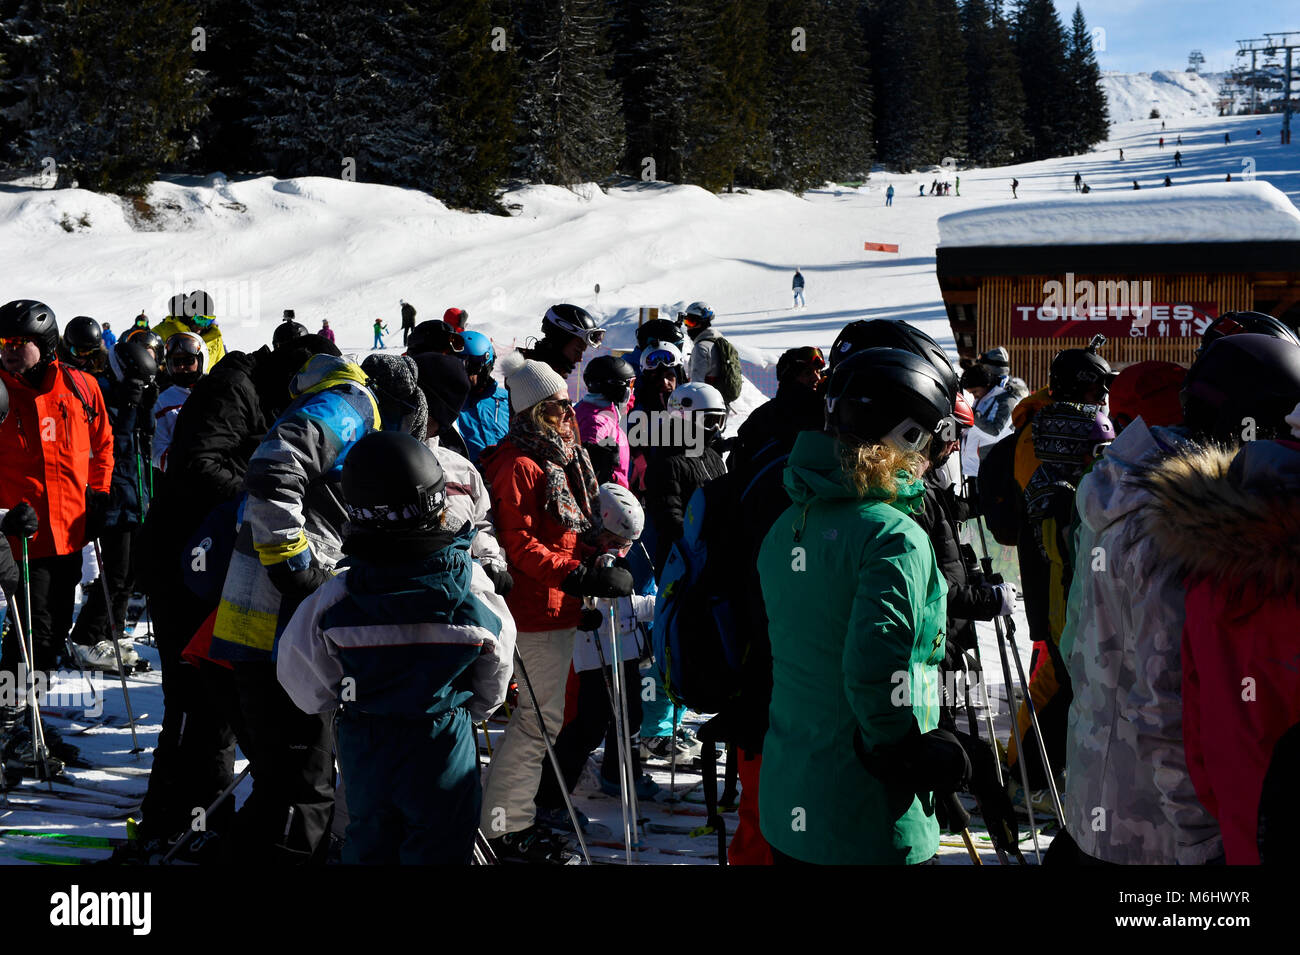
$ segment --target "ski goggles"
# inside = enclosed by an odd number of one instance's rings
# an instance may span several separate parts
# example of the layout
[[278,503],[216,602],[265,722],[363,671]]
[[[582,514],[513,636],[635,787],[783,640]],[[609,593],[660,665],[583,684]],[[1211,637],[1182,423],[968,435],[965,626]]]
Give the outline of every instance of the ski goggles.
[[911,452],[920,451],[932,437],[938,436],[943,429],[944,422],[953,420],[949,418],[943,419],[935,429],[930,430],[912,418],[906,418],[891,431],[883,437],[882,442],[904,452]]
[[708,431],[721,431],[725,425],[727,418],[727,413],[718,411],[711,411],[707,412],[699,412],[698,417],[702,427]]
[[689,327],[693,328],[700,324],[712,321],[715,316],[714,312],[710,311],[702,315],[695,315],[688,313],[683,313],[681,319],[682,323]]
[[583,340],[592,347],[599,347],[605,338],[605,329],[601,328],[590,329],[576,325],[552,313],[548,313],[547,319],[551,324],[567,333]]
[[216,320],[215,316],[198,315],[190,318],[190,321],[198,328],[206,330],[213,325]]
[[461,353],[459,356],[464,363],[467,373],[471,375],[479,374],[489,363],[487,356],[477,355],[470,355]]
[[0,339],[0,348],[19,348],[29,344],[35,344],[35,340],[27,337],[4,337]]
[[682,364],[679,355],[672,351],[660,347],[643,354],[641,361],[643,369],[650,370],[663,367],[678,367]]

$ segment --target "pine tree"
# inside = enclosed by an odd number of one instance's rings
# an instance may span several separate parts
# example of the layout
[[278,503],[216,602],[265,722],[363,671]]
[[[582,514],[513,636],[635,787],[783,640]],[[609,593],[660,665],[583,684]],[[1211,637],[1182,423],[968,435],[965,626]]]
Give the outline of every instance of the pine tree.
[[493,12],[491,0],[443,0],[435,15],[441,28],[436,36],[431,95],[431,130],[433,167],[424,185],[449,204],[472,208],[494,208],[496,191],[509,175],[518,133],[514,123],[518,70],[517,51],[508,46],[508,37],[492,34],[495,28],[509,21]]
[[1081,7],[1077,5],[1073,16],[1069,50],[1071,89],[1071,130],[1070,153],[1086,152],[1093,144],[1106,139],[1109,133],[1108,111],[1106,97],[1101,85],[1101,72],[1095,56],[1091,37]]
[[832,180],[864,179],[869,175],[874,157],[873,102],[868,46],[864,33],[863,6],[860,0],[829,0],[828,11],[835,28],[830,34],[824,70],[828,77],[829,96],[827,122],[830,132],[829,154],[826,178]]
[[706,69],[701,69],[686,112],[686,142],[685,171],[690,181],[713,191],[731,188],[737,181],[760,181],[768,167],[765,56],[767,0],[701,0],[695,21],[700,32],[696,36],[701,60],[708,64]]
[[941,158],[951,157],[958,160],[966,156],[968,147],[967,112],[967,81],[964,42],[956,0],[933,0],[933,24],[939,62],[936,72],[938,99],[933,122],[937,125],[939,154]]
[[612,13],[612,0],[522,0],[517,9],[515,24],[522,56],[523,90],[519,100],[519,125],[521,134],[516,163],[517,172],[531,181],[567,184],[603,179],[615,171],[624,154],[626,144],[621,92],[611,76],[613,64],[607,25]]
[[968,91],[968,144],[967,157],[970,163],[980,166],[1010,164],[1027,147],[1028,139],[1022,124],[1025,103],[1016,60],[1007,25],[1000,13],[996,0],[966,0],[962,10],[962,27],[965,39]]
[[1030,158],[1039,159],[1068,154],[1070,147],[1072,118],[1070,114],[1072,84],[1067,62],[1068,51],[1064,31],[1052,0],[1017,0],[1013,31],[1022,87],[1025,95],[1025,128],[1030,138]]
[[930,0],[871,0],[868,4],[868,36],[875,79],[874,90],[875,127],[879,160],[893,168],[904,171],[937,163],[941,158],[941,130],[935,120],[942,112],[939,100],[943,65],[933,30],[933,6]]
[[699,38],[705,30],[698,0],[644,0],[642,17],[628,19],[642,28],[628,37],[636,37],[636,45],[629,53],[624,82],[624,100],[628,105],[629,118],[627,164],[634,175],[648,174],[657,180],[687,182],[687,119],[705,74],[711,73],[716,67],[702,54]]
[[[50,156],[58,164],[58,186],[75,181],[85,188],[139,194],[162,168],[179,160],[191,130],[205,111],[191,46],[196,9],[184,0],[101,0],[95,3],[23,3],[4,21],[10,49],[14,43],[29,47],[20,59],[7,55],[11,71],[6,81],[7,120],[18,127],[12,150],[18,160],[37,166]],[[28,41],[20,31],[37,28]]]
[[257,71],[257,44],[250,25],[253,0],[198,0],[198,21],[204,31],[200,48],[195,54],[197,64],[203,73],[205,90],[208,97],[208,112],[195,131],[199,164],[195,170],[200,173],[221,170],[231,173],[259,171],[266,167],[266,160],[259,146],[257,133],[254,127],[257,90],[252,87],[249,77]]

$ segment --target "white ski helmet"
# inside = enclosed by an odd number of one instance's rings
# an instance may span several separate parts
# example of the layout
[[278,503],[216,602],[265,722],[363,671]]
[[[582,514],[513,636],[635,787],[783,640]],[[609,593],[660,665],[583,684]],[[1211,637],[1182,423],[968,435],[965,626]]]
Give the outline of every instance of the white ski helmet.
[[699,415],[704,427],[709,430],[720,430],[726,422],[727,406],[720,392],[713,386],[700,382],[689,382],[677,386],[673,391],[668,401],[668,410],[681,412],[687,414]]
[[602,529],[609,532],[626,541],[638,540],[644,528],[644,515],[643,508],[629,489],[615,483],[606,483],[599,486],[599,508]]
[[689,305],[683,315],[683,319],[688,326],[708,326],[713,320],[715,316],[714,310],[703,301],[696,301]]
[[639,362],[641,371],[650,371],[660,367],[668,367],[679,368],[684,364],[680,348],[671,342],[659,342],[643,349]]

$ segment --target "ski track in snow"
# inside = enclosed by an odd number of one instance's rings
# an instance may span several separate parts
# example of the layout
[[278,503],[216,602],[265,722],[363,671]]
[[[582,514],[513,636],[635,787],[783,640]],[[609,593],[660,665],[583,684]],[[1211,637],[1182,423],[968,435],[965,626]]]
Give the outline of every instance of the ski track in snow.
[[[1020,179],[1020,195],[1034,200],[1071,195],[1077,170],[1096,192],[1158,187],[1167,173],[1178,184],[1241,179],[1244,159],[1253,159],[1256,176],[1277,186],[1294,204],[1300,196],[1300,158],[1277,145],[1281,117],[1166,117],[1166,148],[1157,150],[1160,120],[1138,120],[1113,126],[1111,139],[1085,155],[1000,168],[961,170],[961,197],[917,197],[918,187],[954,175],[937,167],[907,175],[875,173],[863,187],[825,187],[800,198],[781,192],[715,196],[695,187],[639,183],[609,191],[530,186],[505,196],[521,207],[511,218],[463,214],[415,191],[331,180],[188,178],[159,183],[151,196],[168,231],[134,231],[117,200],[79,190],[47,191],[0,184],[0,257],[34,264],[0,278],[0,300],[35,298],[48,302],[63,320],[82,313],[112,322],[119,334],[143,306],[156,323],[173,291],[201,287],[260,310],[220,321],[228,348],[253,349],[268,341],[282,308],[291,307],[311,330],[329,318],[345,353],[366,354],[376,316],[389,322],[388,351],[400,351],[399,297],[417,305],[420,320],[437,317],[451,304],[469,309],[472,327],[492,335],[500,350],[535,333],[545,306],[566,299],[588,307],[608,322],[611,347],[632,347],[638,306],[661,306],[671,314],[700,298],[718,310],[718,326],[758,369],[773,364],[783,349],[805,343],[828,347],[843,324],[861,317],[912,320],[951,349],[952,342],[933,269],[939,215],[1011,201],[1010,180]],[[121,718],[69,739],[95,765],[133,768],[136,776],[81,770],[74,775],[143,795],[151,754],[133,755],[120,682],[103,680],[104,710]],[[128,679],[140,745],[151,751],[159,732],[163,704],[156,649],[136,643],[155,670]],[[0,803],[0,827],[123,837],[125,822],[19,810]],[[619,804],[585,778],[575,795],[585,813],[623,838]],[[977,625],[992,697],[1006,698],[992,626]],[[715,836],[642,835],[650,846],[688,853],[713,853]],[[790,280],[796,265],[806,274],[808,307],[790,309]],[[667,805],[651,805],[643,812],[661,824],[703,825],[698,814],[670,819]],[[970,863],[957,837],[944,836],[942,862]],[[640,862],[714,864],[714,860],[646,852]],[[738,403],[733,426],[764,397],[751,385]],[[864,241],[898,243],[898,255],[862,251]],[[91,225],[68,233],[58,223],[65,214],[74,222],[85,212]],[[645,769],[667,789],[668,766],[651,762]],[[1002,706],[996,720],[1003,740],[1010,722]],[[895,185],[894,206],[884,207],[884,190]],[[1173,170],[1173,149],[1183,152],[1183,169]],[[1016,611],[1019,633],[1029,632],[1022,610]],[[997,864],[991,849],[980,849],[984,864]],[[622,853],[601,848],[599,858],[622,859]],[[679,769],[678,786],[699,777]],[[242,802],[252,785],[246,780],[235,795]],[[735,812],[725,814],[729,833],[735,830]],[[1028,640],[1021,638],[1022,661],[1028,664]],[[5,854],[0,862],[22,864],[18,855]]]

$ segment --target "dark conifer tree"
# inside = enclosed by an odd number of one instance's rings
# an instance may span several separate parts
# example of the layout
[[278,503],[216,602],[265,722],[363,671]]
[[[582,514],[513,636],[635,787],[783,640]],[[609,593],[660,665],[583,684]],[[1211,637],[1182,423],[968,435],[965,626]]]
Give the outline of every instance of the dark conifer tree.
[[942,158],[940,125],[935,120],[941,114],[939,98],[942,61],[935,38],[932,3],[928,0],[870,0],[868,7],[868,36],[875,80],[874,109],[878,160],[895,169],[906,170],[936,163]]
[[[8,57],[14,70],[6,84],[10,107],[6,114],[20,126],[13,149],[17,159],[34,167],[50,156],[57,164],[59,186],[75,181],[85,188],[134,194],[142,191],[161,169],[172,165],[182,156],[190,131],[203,113],[204,105],[191,48],[196,9],[185,0],[105,0],[92,6],[69,3],[23,4],[4,25],[10,48],[14,42],[30,46],[23,57]],[[33,26],[38,30],[29,43],[16,31]]]
[[1070,153],[1083,153],[1094,144],[1107,138],[1109,131],[1108,113],[1106,97],[1101,85],[1101,73],[1081,6],[1077,5],[1072,21],[1069,49],[1069,59],[1071,86],[1071,139],[1069,143]]
[[1072,82],[1069,70],[1066,37],[1052,0],[1017,0],[1013,25],[1013,36],[1026,103],[1024,125],[1030,140],[1030,158],[1036,159],[1067,154],[1070,148]]
[[996,0],[965,0],[962,10],[962,27],[965,39],[968,91],[968,159],[971,164],[982,166],[1004,165],[1012,162],[1025,150],[1028,140],[1022,125],[1025,103],[1017,63],[1007,25],[1000,13]]
[[624,154],[626,145],[621,92],[612,76],[613,57],[608,38],[608,25],[614,10],[613,0],[521,0],[516,9],[515,26],[521,53],[522,90],[518,111],[519,141],[516,164],[517,173],[533,181],[567,184],[603,179],[615,171]]
[[961,29],[960,15],[956,0],[933,0],[932,19],[937,59],[933,75],[938,83],[936,109],[933,121],[937,127],[939,157],[961,160],[967,155],[967,129],[968,85],[963,35]]

